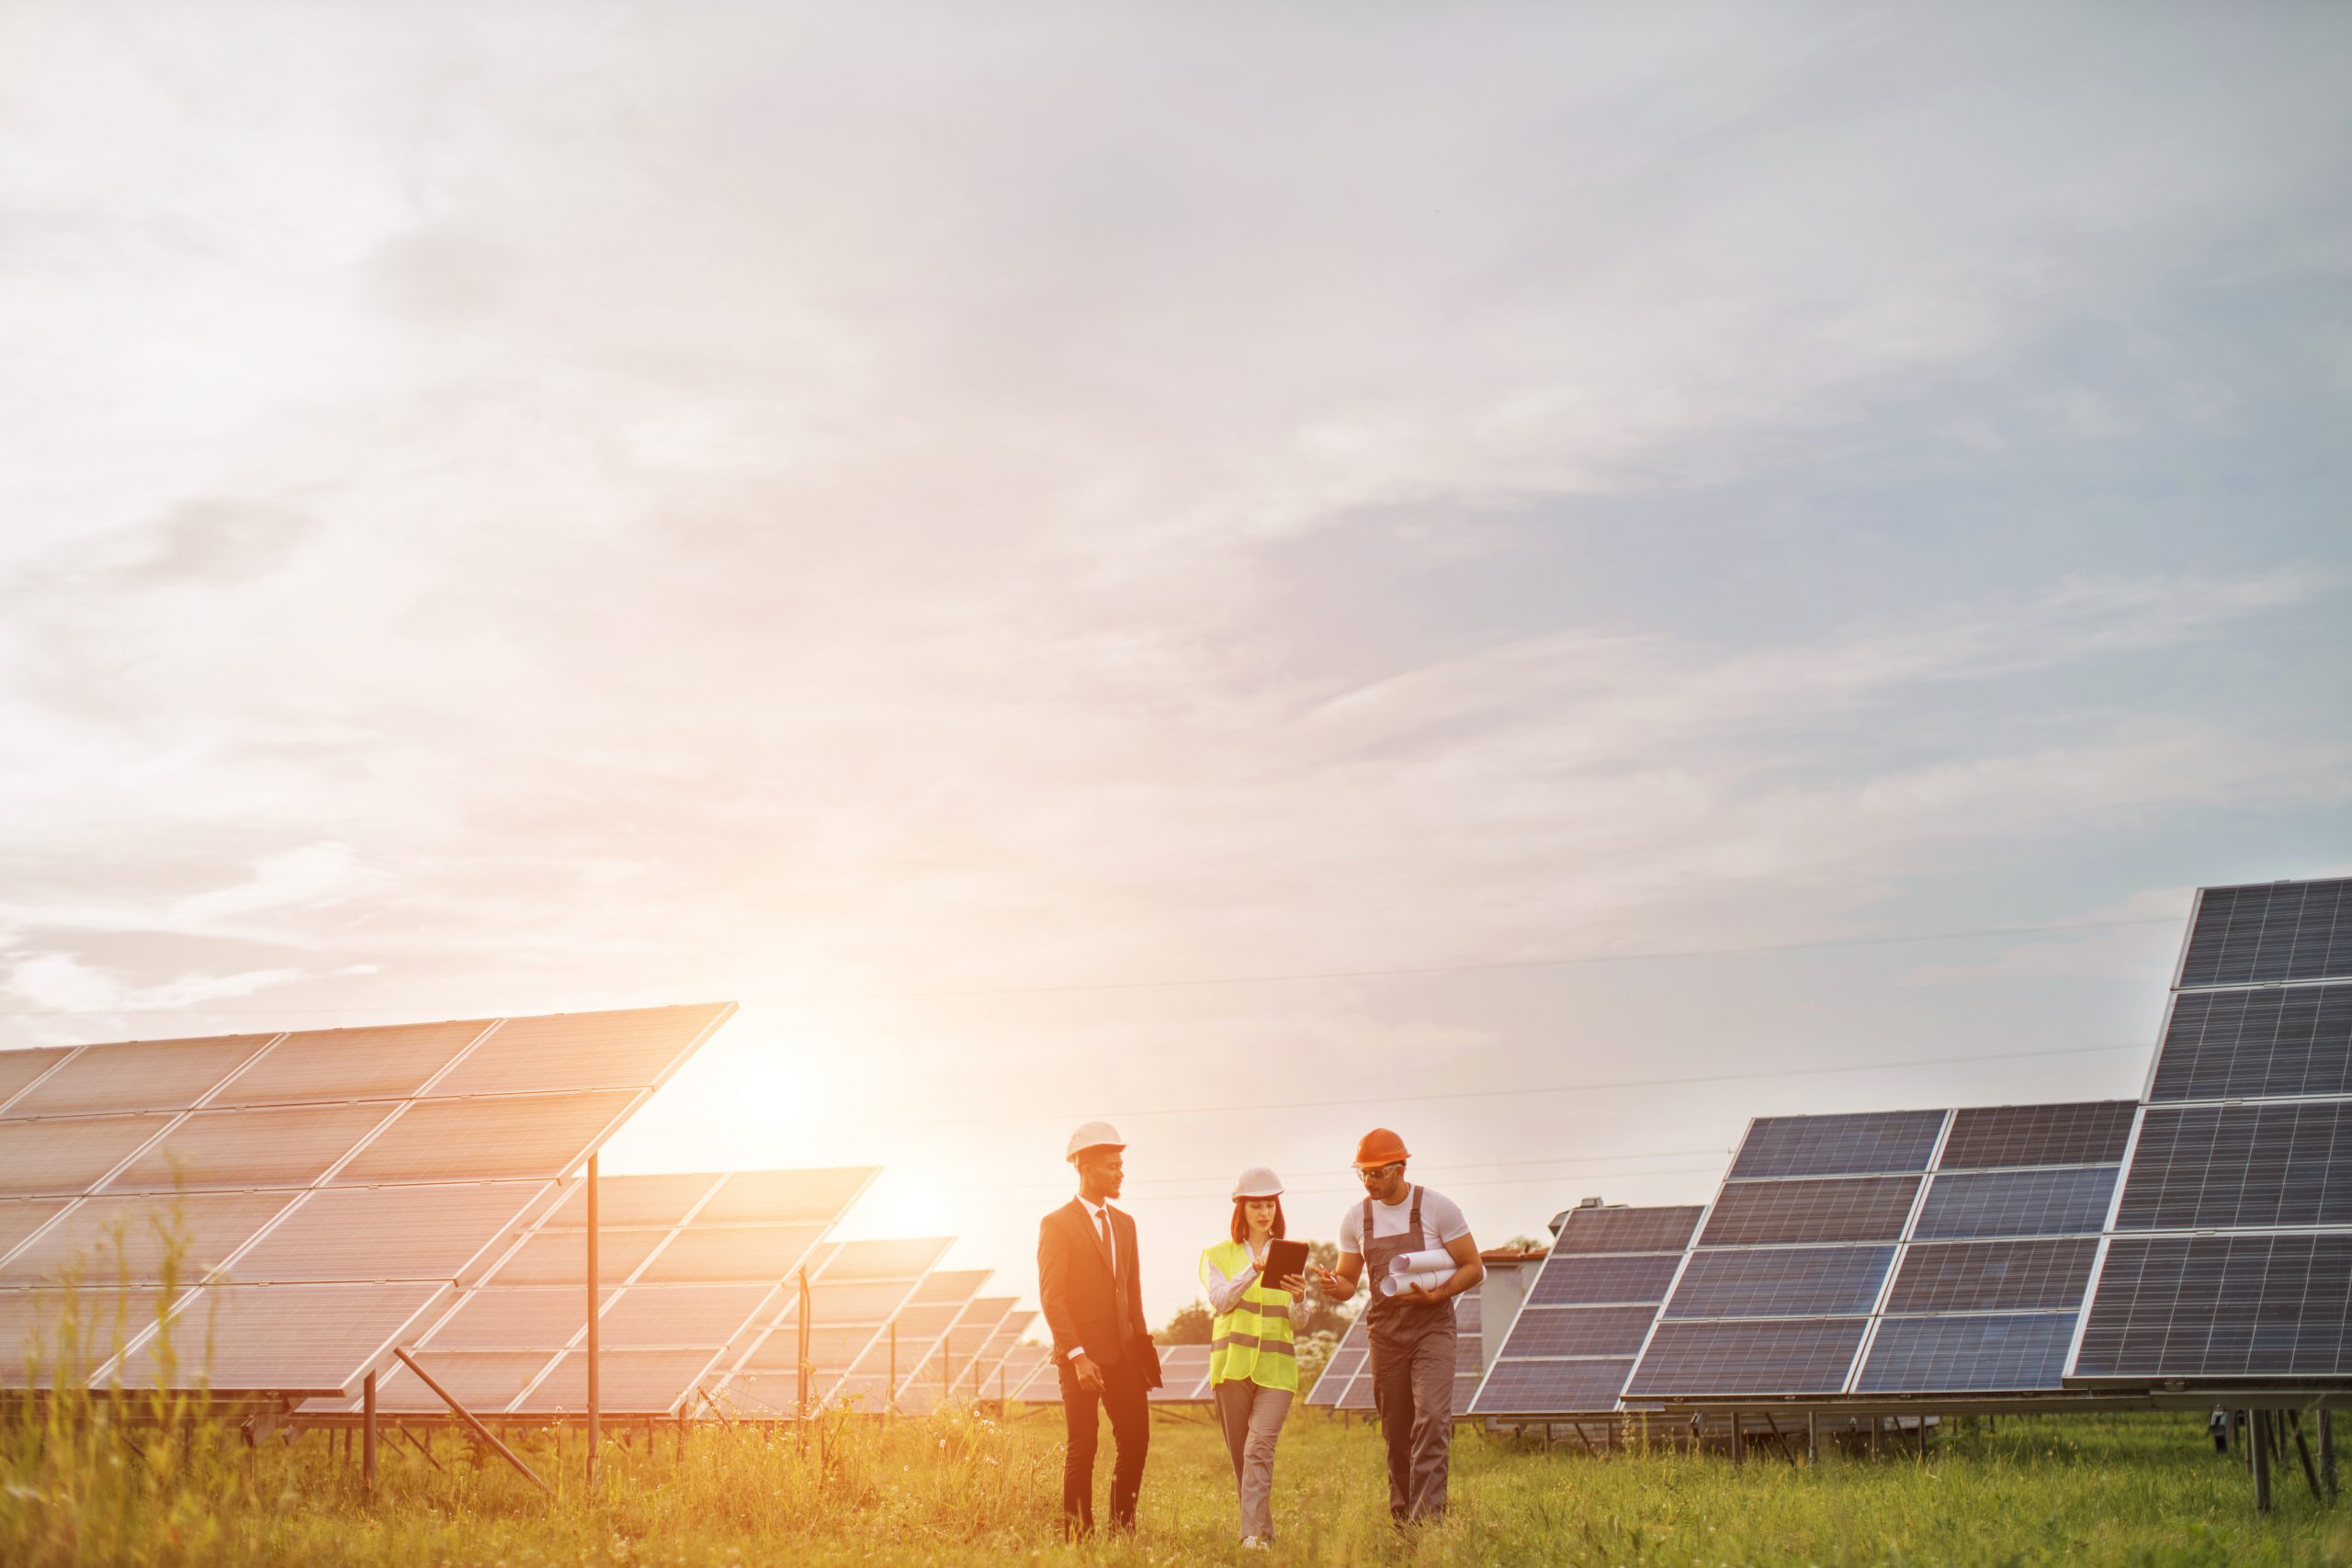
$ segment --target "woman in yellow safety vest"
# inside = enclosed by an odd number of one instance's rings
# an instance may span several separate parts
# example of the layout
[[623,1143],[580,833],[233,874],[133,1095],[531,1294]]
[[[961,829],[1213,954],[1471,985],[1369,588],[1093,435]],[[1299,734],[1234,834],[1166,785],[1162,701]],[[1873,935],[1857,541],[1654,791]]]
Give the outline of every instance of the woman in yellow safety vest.
[[1298,1384],[1291,1319],[1306,1288],[1303,1275],[1261,1283],[1261,1273],[1271,1242],[1285,1234],[1279,1179],[1270,1168],[1253,1168],[1244,1172],[1236,1185],[1229,1238],[1206,1248],[1202,1255],[1200,1275],[1213,1314],[1211,1382],[1217,1416],[1231,1455],[1239,1497],[1241,1541],[1246,1548],[1272,1543],[1271,1490],[1275,1445]]

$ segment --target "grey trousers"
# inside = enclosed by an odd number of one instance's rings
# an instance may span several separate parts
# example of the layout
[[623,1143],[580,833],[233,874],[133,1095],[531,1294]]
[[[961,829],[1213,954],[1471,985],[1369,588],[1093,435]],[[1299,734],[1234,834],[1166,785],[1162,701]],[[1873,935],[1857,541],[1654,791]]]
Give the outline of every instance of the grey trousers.
[[1271,1509],[1272,1477],[1276,1448],[1281,1429],[1295,1397],[1292,1391],[1269,1388],[1246,1380],[1229,1380],[1213,1384],[1216,1413],[1232,1460],[1239,1497],[1240,1535],[1272,1540],[1273,1534]]
[[1449,1326],[1427,1331],[1398,1351],[1384,1346],[1378,1329],[1373,1331],[1371,1345],[1374,1403],[1386,1449],[1391,1515],[1396,1521],[1442,1518],[1446,1511],[1453,1389],[1456,1371],[1456,1333]]

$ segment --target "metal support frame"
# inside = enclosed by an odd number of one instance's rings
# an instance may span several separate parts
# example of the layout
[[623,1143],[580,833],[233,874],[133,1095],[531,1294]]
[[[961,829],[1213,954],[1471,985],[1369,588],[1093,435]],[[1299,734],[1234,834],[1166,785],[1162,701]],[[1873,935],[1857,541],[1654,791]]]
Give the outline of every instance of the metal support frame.
[[403,1348],[395,1348],[393,1354],[406,1367],[466,1425],[471,1433],[503,1458],[519,1473],[549,1496],[555,1495],[553,1488],[536,1475],[523,1461],[484,1424],[446,1390]]
[[378,1475],[379,1446],[378,1373],[371,1370],[366,1376],[363,1383],[362,1408],[363,1457],[362,1461],[363,1490],[368,1498],[373,1499]]
[[2315,1501],[2325,1502],[2325,1496],[2302,1426],[2300,1411],[2290,1411],[2283,1416],[2291,1431],[2301,1465],[2312,1495]]
[[446,1473],[446,1469],[433,1453],[430,1446],[429,1438],[422,1440],[403,1424],[395,1427],[396,1433],[409,1442],[434,1470]]
[[2333,1411],[2324,1408],[2316,1414],[2319,1464],[2326,1498],[2332,1504],[2340,1494],[2335,1450]]
[[895,1315],[888,1322],[888,1377],[887,1404],[884,1414],[886,1420],[897,1414],[896,1394],[898,1384],[898,1327]]
[[585,1184],[585,1239],[587,1299],[585,1343],[586,1405],[586,1483],[592,1491],[597,1484],[602,1408],[600,1382],[600,1315],[601,1303],[599,1258],[599,1158],[593,1152],[587,1159]]
[[2272,1506],[2269,1422],[2266,1412],[2255,1412],[2256,1421],[2252,1434],[2251,1459],[2256,1512],[2268,1513]]

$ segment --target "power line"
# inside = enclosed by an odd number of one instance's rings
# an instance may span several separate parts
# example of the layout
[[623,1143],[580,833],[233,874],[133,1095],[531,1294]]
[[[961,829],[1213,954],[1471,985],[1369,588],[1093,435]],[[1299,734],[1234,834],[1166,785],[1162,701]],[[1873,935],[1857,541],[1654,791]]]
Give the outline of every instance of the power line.
[[[2063,1057],[2152,1049],[2147,1043],[2130,1043],[1770,1069],[1709,1075],[1690,1074],[1655,1077],[1452,1091],[1406,1090],[1390,1095],[1281,1102],[1259,1101],[1195,1105],[950,1117],[858,1120],[861,1127],[951,1127],[1035,1122],[1064,1122],[1096,1117],[1126,1119],[1205,1114],[1228,1114],[1239,1111],[1283,1111],[1416,1104],[1438,1101],[1623,1090],[1815,1076],[1901,1070],[1932,1066]],[[823,1119],[830,1123],[854,1119],[835,1114]]]
[[[1705,948],[1660,949],[1521,959],[1324,970],[1307,970],[1148,979],[822,992],[791,992],[751,997],[754,1002],[770,1005],[842,1000],[899,1000],[1192,988],[1298,982],[1334,981],[1590,966],[1616,963],[1757,955],[2125,929],[2179,923],[2177,916],[1980,928],[1955,931]],[[188,1008],[102,1008],[0,1010],[5,1017],[223,1017],[347,1014],[348,1010],[313,1007]]]

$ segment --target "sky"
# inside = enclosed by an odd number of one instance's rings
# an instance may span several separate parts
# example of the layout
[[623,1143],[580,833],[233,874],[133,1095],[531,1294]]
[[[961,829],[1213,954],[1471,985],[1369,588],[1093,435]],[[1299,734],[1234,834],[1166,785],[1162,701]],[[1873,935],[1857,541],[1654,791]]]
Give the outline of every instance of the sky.
[[956,1234],[951,1259],[1033,1301],[1035,1219],[1071,1191],[1062,1141],[1083,1118],[1120,1124],[1155,1322],[1183,1303],[1244,1165],[1283,1173],[1295,1235],[1335,1233],[1359,1134],[1391,1125],[1487,1244],[1530,1235],[1573,1201],[1703,1201],[1750,1115],[2135,1095],[2193,887],[2352,868],[2352,114],[2344,7],[629,5],[141,6],[32,1],[0,18],[0,1045],[735,999],[742,1011],[608,1148],[607,1170],[881,1163],[844,1235]]

